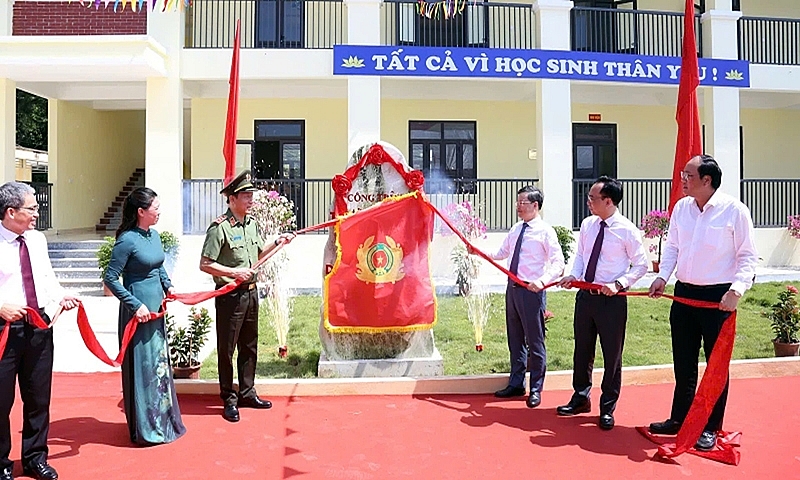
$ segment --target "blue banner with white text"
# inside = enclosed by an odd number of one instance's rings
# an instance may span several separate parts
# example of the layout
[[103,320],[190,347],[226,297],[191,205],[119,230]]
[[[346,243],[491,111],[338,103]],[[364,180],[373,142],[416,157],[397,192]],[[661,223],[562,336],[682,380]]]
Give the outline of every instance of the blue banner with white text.
[[[679,85],[681,57],[665,57],[587,52],[509,49],[393,46],[335,45],[333,49],[333,75],[409,76],[424,77],[515,78],[537,78]],[[746,88],[750,86],[749,63],[745,61],[699,58],[701,85]]]

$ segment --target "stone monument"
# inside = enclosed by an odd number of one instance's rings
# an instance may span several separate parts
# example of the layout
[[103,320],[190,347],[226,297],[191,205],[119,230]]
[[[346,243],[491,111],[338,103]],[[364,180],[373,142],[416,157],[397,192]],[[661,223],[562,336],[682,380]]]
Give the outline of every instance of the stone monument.
[[[409,376],[434,376],[443,374],[442,358],[435,347],[432,329],[402,332],[358,333],[339,333],[327,331],[322,314],[319,328],[322,350],[318,370],[319,377],[386,377]],[[373,205],[390,196],[405,194],[411,191],[396,166],[388,163],[367,164],[361,168],[348,193],[344,197],[347,212],[358,211]],[[330,274],[337,257],[337,249],[334,232],[332,228],[323,255],[323,276]],[[411,171],[404,156],[396,147],[384,142],[378,142],[385,152],[407,172]],[[349,159],[346,169],[358,164],[373,144],[367,144],[357,149]]]

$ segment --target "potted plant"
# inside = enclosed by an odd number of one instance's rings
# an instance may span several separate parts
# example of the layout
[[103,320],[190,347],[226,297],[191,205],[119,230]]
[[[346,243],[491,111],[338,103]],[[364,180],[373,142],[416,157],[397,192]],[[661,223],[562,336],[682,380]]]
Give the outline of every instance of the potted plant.
[[97,263],[101,273],[100,277],[103,287],[104,295],[108,296],[112,295],[111,291],[106,287],[103,280],[110,261],[113,248],[115,241],[115,237],[107,236],[103,238],[103,242],[96,252]]
[[199,372],[201,364],[199,360],[199,354],[207,339],[212,321],[207,309],[192,307],[188,316],[189,323],[184,326],[176,326],[172,316],[167,314],[165,318],[170,359],[174,378],[188,378],[195,379],[199,378]]
[[653,263],[653,271],[658,273],[661,256],[662,246],[663,241],[668,232],[669,226],[669,213],[665,210],[653,210],[641,219],[641,228],[644,232],[644,238],[657,239],[657,242],[649,246],[649,252],[657,254],[657,258]]
[[553,227],[557,235],[557,238],[561,248],[565,263],[566,264],[569,260],[573,251],[573,247],[574,239],[572,232],[570,229],[559,225],[553,226]]
[[167,231],[161,231],[159,234],[165,256],[164,266],[167,273],[171,278],[174,271],[175,263],[179,250],[180,245],[179,240],[175,235]]
[[800,339],[798,333],[800,333],[800,307],[798,304],[796,296],[798,292],[797,288],[791,285],[787,285],[786,289],[782,291],[778,294],[778,301],[771,306],[771,310],[761,314],[771,320],[771,326],[775,336],[773,343],[776,356],[797,356],[800,349]]
[[788,219],[788,224],[787,228],[791,236],[799,240],[800,240],[800,214],[796,215],[792,215],[788,216],[787,221]]
[[[443,209],[443,213],[459,232],[463,236],[471,242],[480,238],[485,238],[486,226],[478,214],[477,209],[468,201],[449,204]],[[479,277],[480,264],[478,259],[468,253],[466,247],[461,242],[451,250],[450,259],[453,265],[459,295],[465,297],[469,295],[474,281]],[[442,225],[441,234],[448,235],[453,233],[448,226]]]

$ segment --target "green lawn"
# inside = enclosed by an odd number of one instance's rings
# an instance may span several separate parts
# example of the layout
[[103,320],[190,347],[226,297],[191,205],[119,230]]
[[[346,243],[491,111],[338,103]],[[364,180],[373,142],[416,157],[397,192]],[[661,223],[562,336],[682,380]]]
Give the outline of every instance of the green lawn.
[[[438,324],[434,328],[435,342],[444,359],[445,375],[476,375],[508,371],[508,353],[506,344],[503,295],[492,295],[490,319],[483,335],[484,352],[475,352],[472,326],[467,319],[465,302],[461,297],[439,296]],[[283,359],[279,358],[277,341],[262,308],[257,376],[269,378],[315,378],[320,351],[318,332],[321,296],[301,296],[294,299],[293,318],[288,339],[289,355]],[[653,365],[671,363],[671,352],[668,316],[670,301],[633,297],[629,301],[627,332],[623,361],[625,366]],[[741,359],[773,357],[770,322],[759,314],[775,301],[778,292],[785,288],[785,283],[756,284],[740,302],[734,358]],[[548,292],[547,306],[556,316],[547,323],[547,336],[548,370],[572,370],[572,320],[575,292]],[[216,378],[216,353],[203,362],[201,378]],[[598,343],[596,367],[602,366],[602,356]],[[799,288],[800,282],[789,282]]]

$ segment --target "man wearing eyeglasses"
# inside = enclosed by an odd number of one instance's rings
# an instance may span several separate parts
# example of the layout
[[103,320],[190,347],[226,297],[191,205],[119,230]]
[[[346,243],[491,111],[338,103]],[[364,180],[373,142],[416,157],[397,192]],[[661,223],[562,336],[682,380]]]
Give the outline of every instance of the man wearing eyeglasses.
[[[712,156],[702,155],[689,160],[681,175],[683,192],[686,196],[676,203],[673,210],[659,274],[650,286],[650,295],[657,298],[663,294],[667,281],[674,270],[676,275],[675,296],[720,303],[719,310],[693,307],[673,302],[670,312],[670,321],[674,366],[675,384],[670,417],[666,421],[653,423],[648,427],[653,434],[677,434],[693,401],[697,384],[699,348],[702,340],[706,361],[709,357],[724,322],[736,308],[743,293],[752,286],[758,257],[754,241],[754,227],[748,208],[735,198],[718,191],[721,184],[722,171]],[[716,443],[717,433],[721,429],[727,398],[728,384],[716,403],[706,425],[695,446],[697,450],[710,451]]]
[[604,372],[601,387],[599,427],[604,430],[613,429],[615,421],[613,416],[621,389],[622,354],[627,320],[627,298],[616,294],[625,290],[647,273],[647,260],[639,229],[618,211],[618,206],[623,197],[623,188],[618,180],[602,175],[592,186],[588,195],[587,204],[592,215],[582,221],[572,272],[558,283],[567,289],[577,279],[600,285],[599,290],[581,290],[576,294],[574,316],[573,394],[568,404],[557,408],[557,415],[568,416],[591,411],[590,393],[592,385],[592,373],[598,335],[603,354]]
[[10,181],[0,187],[0,328],[9,330],[7,344],[0,360],[0,480],[13,479],[13,462],[9,460],[11,447],[10,414],[15,398],[15,380],[19,377],[20,395],[23,403],[22,462],[24,474],[34,478],[51,480],[59,478],[55,469],[47,463],[48,448],[49,414],[53,360],[53,333],[51,329],[39,329],[29,323],[26,307],[36,310],[47,324],[58,308],[71,309],[78,305],[78,300],[67,294],[55,277],[49,258],[45,236],[34,229],[39,215],[33,189],[28,185]]
[[506,292],[506,322],[511,371],[508,386],[494,393],[496,397],[507,398],[525,395],[525,381],[526,367],[530,374],[530,393],[526,403],[529,408],[536,408],[541,403],[541,394],[546,368],[546,354],[544,338],[544,286],[558,278],[563,272],[565,261],[555,230],[541,219],[539,214],[543,204],[543,192],[532,186],[525,186],[518,191],[516,206],[517,213],[522,221],[513,226],[498,251],[488,254],[495,260],[510,258],[508,269],[528,284],[527,288],[509,280]]

